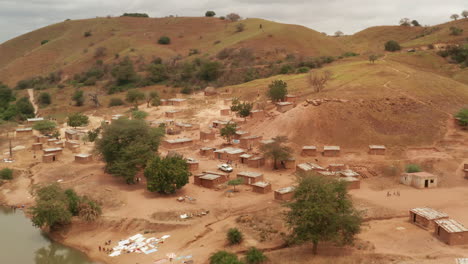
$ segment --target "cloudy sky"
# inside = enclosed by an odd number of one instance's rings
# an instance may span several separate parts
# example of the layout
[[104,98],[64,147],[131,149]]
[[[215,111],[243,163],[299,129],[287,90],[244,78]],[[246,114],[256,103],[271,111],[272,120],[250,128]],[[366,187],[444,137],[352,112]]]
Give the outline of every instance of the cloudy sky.
[[321,32],[326,32],[331,34],[339,29],[348,35],[374,25],[395,25],[401,18],[406,17],[417,20],[423,25],[433,25],[447,21],[452,13],[460,14],[462,10],[468,10],[468,0],[462,0],[340,0],[168,0],[164,1],[158,0],[0,0],[0,43],[38,28],[54,23],[60,22],[68,18],[72,19],[89,18],[110,15],[116,16],[126,12],[146,12],[152,17],[158,17],[170,15],[187,16],[202,16],[206,10],[213,10],[219,15],[235,12],[246,18],[251,17],[263,18],[280,22],[304,25]]

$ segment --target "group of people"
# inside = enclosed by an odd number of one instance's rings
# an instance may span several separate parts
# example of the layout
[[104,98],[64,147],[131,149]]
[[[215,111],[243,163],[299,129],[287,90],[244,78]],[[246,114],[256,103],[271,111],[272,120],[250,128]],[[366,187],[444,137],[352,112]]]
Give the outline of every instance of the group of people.
[[[100,249],[98,250],[104,252],[108,254],[112,253],[113,249],[112,248],[108,248],[99,246],[98,248]],[[111,244],[111,240],[107,240],[109,241],[105,241],[105,245],[108,246],[112,245]]]
[[[393,195],[394,196],[400,196],[400,192],[398,191],[393,191]],[[392,196],[392,193],[389,191],[387,191],[387,197],[388,197]]]

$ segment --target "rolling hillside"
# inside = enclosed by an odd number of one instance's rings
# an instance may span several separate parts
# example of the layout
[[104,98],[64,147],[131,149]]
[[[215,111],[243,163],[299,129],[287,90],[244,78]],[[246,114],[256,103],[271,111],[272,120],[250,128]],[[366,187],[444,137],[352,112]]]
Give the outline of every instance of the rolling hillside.
[[[343,45],[334,38],[301,26],[282,24],[259,19],[247,19],[240,22],[230,22],[214,18],[175,17],[171,18],[143,18],[120,17],[116,18],[101,18],[71,21],[67,21],[39,29],[6,42],[0,46],[0,80],[13,86],[18,80],[37,75],[44,75],[57,70],[62,70],[66,73],[76,73],[84,69],[95,61],[94,55],[97,48],[106,47],[106,55],[103,59],[105,63],[114,61],[115,54],[137,58],[141,56],[148,60],[154,57],[170,58],[177,56],[187,57],[190,49],[197,49],[201,56],[217,54],[221,49],[228,48],[247,47],[253,49],[257,57],[276,59],[294,53],[308,56],[339,55],[345,50]],[[171,45],[160,45],[156,42],[162,36],[167,36],[171,38]],[[245,30],[241,32],[236,32],[236,25],[240,23],[245,24]],[[83,35],[88,31],[92,33],[88,38]],[[40,45],[43,40],[50,41],[44,45]]]

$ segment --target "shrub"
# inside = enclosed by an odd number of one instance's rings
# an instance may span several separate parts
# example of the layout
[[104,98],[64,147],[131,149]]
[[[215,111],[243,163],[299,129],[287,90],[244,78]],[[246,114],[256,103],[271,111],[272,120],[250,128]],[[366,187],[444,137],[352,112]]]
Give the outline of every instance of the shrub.
[[82,106],[84,103],[84,92],[81,90],[76,90],[73,95],[72,98],[73,102],[74,101],[76,106]]
[[236,228],[230,228],[227,233],[227,239],[230,245],[239,244],[242,242],[243,238],[243,234]]
[[226,14],[226,19],[233,22],[239,21],[241,17],[237,14],[235,13],[231,13],[227,15]]
[[293,72],[294,70],[292,66],[290,65],[283,65],[280,70],[280,74],[288,74]]
[[458,122],[461,126],[466,127],[468,126],[468,108],[463,108],[465,109],[461,109],[455,116],[457,118]]
[[56,128],[56,123],[53,122],[48,120],[45,120],[37,122],[33,125],[33,129],[38,131],[42,134],[49,134],[53,132]]
[[242,23],[240,23],[236,25],[236,32],[243,32],[245,29],[245,25]]
[[254,247],[252,247],[246,252],[245,261],[248,264],[257,264],[264,263],[267,259],[267,258],[263,253],[263,252]]
[[89,124],[89,120],[88,116],[85,115],[80,113],[75,113],[70,115],[69,115],[67,120],[67,124],[72,127],[85,126]]
[[341,55],[344,57],[350,57],[359,56],[359,54],[352,52],[346,52]]
[[191,94],[193,91],[193,89],[187,86],[186,86],[182,88],[181,91],[182,94]]
[[118,98],[111,98],[109,103],[109,107],[118,106],[124,105],[124,101],[122,99]]
[[161,36],[158,41],[158,43],[162,45],[166,45],[170,44],[171,41],[169,37],[165,36]]
[[310,71],[310,68],[308,67],[304,67],[306,66],[298,68],[296,72],[299,73],[306,73]]
[[84,37],[88,37],[92,36],[92,35],[91,31],[87,31],[85,32],[84,33]]
[[220,20],[225,20],[227,18],[224,16],[219,17]]
[[287,83],[281,80],[274,80],[269,86],[269,88],[267,94],[269,98],[273,101],[279,101],[284,100],[284,99],[288,93],[287,88]]
[[95,51],[94,58],[98,58],[106,56],[106,51],[108,50],[104,47],[98,47]]
[[456,27],[452,27],[454,26],[450,27],[450,35],[457,36],[461,35],[463,33],[463,29]]
[[135,119],[143,120],[144,119],[149,115],[147,112],[143,111],[135,110],[136,111],[132,111],[132,118]]
[[38,103],[41,105],[46,106],[51,104],[51,98],[50,94],[46,92],[42,92],[41,94],[40,92],[38,99]]
[[235,254],[224,251],[219,251],[210,256],[210,264],[242,264],[242,262],[238,260],[238,258]]
[[148,14],[144,13],[125,13],[121,16],[124,17],[139,17],[148,18],[149,16]]
[[398,42],[394,41],[395,40],[391,40],[385,43],[385,50],[388,51],[392,52],[401,50],[401,48]]
[[205,16],[208,17],[213,17],[217,14],[213,11],[206,11]]
[[42,40],[40,44],[43,45],[49,42],[49,40]]
[[3,168],[5,169],[0,170],[0,179],[6,180],[10,180],[13,179],[13,170],[8,168]]
[[221,73],[221,69],[222,65],[218,62],[205,62],[201,67],[198,74],[199,78],[206,81],[214,81],[220,77]]
[[419,165],[415,164],[408,164],[406,167],[406,172],[409,173],[421,172],[421,169]]
[[200,53],[198,49],[190,49],[189,52],[188,56],[190,56],[195,55]]

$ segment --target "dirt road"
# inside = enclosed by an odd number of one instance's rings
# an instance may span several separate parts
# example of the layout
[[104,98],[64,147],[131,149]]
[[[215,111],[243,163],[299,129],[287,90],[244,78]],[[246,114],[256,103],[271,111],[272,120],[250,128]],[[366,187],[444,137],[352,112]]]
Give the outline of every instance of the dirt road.
[[36,103],[35,102],[34,97],[34,93],[33,89],[27,89],[28,94],[30,99],[30,101],[32,104],[34,108],[34,112],[36,117],[38,117],[38,107]]

